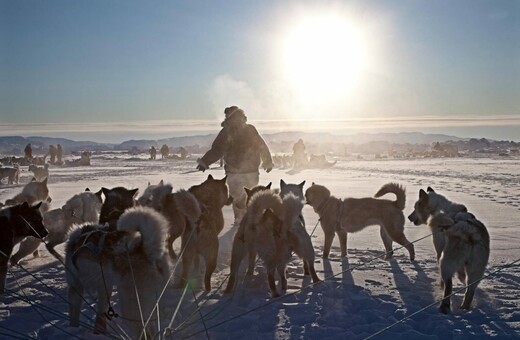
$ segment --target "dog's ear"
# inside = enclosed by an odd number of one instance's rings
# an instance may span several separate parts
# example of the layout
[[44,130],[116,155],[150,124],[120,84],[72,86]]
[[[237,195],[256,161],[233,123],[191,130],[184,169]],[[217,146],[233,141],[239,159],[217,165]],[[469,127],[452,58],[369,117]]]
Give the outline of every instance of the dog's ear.
[[428,185],[427,192],[436,192],[429,186]]
[[87,187],[85,190],[85,192],[90,192],[90,189]]
[[212,175],[210,173],[207,178],[209,181],[210,179],[213,180],[214,179]]
[[44,201],[40,201],[39,203],[32,207],[35,209],[39,209],[43,202]]
[[45,185],[47,185],[48,179],[47,177],[41,182]]
[[148,182],[147,186],[149,187],[151,184],[149,181]]
[[266,189],[271,189],[272,182],[268,182],[270,183],[266,186]]
[[135,197],[139,189],[137,188],[135,189],[129,190],[129,192],[131,195],[131,197]]
[[158,185],[161,186],[165,185],[164,184],[164,180],[163,182],[162,178]]
[[315,185],[315,182],[312,182],[311,186]]
[[282,178],[280,181],[280,188],[282,188],[286,186],[286,184],[284,180]]
[[21,208],[25,210],[29,208],[29,204],[27,202],[24,202],[21,204]]
[[244,187],[244,189],[246,193],[247,197],[251,197],[251,194],[252,190],[251,190],[246,187]]
[[305,180],[298,185],[298,186],[302,188],[302,190],[306,182]]
[[111,190],[104,187],[102,187],[101,189],[102,193],[106,196],[104,197],[108,197],[109,193],[110,195]]
[[31,182],[36,182],[37,181],[35,177],[33,176],[31,180]]
[[422,189],[420,189],[419,194],[419,199],[422,199],[420,200],[427,198],[428,196],[428,194]]

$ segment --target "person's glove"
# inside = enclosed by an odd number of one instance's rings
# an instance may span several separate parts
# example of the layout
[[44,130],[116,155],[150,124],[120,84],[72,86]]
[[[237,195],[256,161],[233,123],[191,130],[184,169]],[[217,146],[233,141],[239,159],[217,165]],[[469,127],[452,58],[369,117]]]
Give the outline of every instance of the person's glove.
[[208,167],[200,158],[198,159],[197,160],[198,165],[197,165],[196,169],[203,172],[208,169]]
[[273,169],[273,164],[266,164],[268,165],[263,165],[264,170],[268,173]]

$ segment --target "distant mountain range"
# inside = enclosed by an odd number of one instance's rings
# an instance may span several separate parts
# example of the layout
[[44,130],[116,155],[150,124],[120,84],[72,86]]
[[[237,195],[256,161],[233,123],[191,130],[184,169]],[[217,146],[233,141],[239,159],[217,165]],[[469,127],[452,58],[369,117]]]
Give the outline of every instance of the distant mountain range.
[[[66,152],[74,152],[83,150],[98,151],[139,149],[137,150],[147,150],[152,146],[159,147],[164,144],[172,148],[183,146],[195,146],[202,149],[209,147],[217,134],[175,137],[156,140],[129,140],[118,144],[110,143],[100,143],[92,141],[78,141],[62,138],[31,136],[33,137],[9,136],[0,137],[0,154],[23,154],[23,149],[30,142],[35,152],[46,152],[50,145],[61,144]],[[379,133],[375,134],[363,133],[348,135],[339,135],[328,133],[312,133],[291,131],[265,134],[263,136],[267,143],[294,143],[300,138],[307,142],[317,144],[339,143],[352,144],[360,144],[372,142],[385,142],[397,144],[430,144],[434,142],[457,141],[465,140],[458,137],[440,134],[426,134],[417,132],[395,133]]]

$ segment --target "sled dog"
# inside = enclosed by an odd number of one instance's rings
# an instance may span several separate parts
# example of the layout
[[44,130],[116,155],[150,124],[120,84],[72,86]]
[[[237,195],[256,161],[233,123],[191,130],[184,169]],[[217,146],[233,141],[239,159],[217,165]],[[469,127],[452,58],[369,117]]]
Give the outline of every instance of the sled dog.
[[292,193],[296,196],[302,200],[305,200],[303,188],[305,184],[306,181],[304,181],[299,184],[287,184],[282,178],[280,181],[280,195],[283,199],[287,194]]
[[407,239],[404,234],[404,227],[405,219],[403,213],[405,205],[405,190],[401,185],[394,183],[388,183],[380,188],[375,197],[380,197],[388,193],[394,193],[397,197],[396,201],[371,198],[346,198],[342,200],[334,197],[326,187],[314,183],[304,192],[307,202],[319,216],[325,236],[325,241],[323,253],[323,258],[328,258],[335,231],[338,234],[342,257],[347,255],[347,233],[357,232],[370,225],[379,225],[381,237],[386,250],[385,259],[389,259],[393,256],[392,243],[394,241],[405,247],[409,252],[410,260],[414,260],[415,255],[414,246]]
[[[227,286],[226,292],[231,292],[234,286],[240,265],[245,256],[245,252],[248,252],[249,263],[247,273],[247,275],[253,275],[256,258],[256,254],[255,247],[250,246],[248,247],[245,242],[245,228],[247,224],[248,216],[248,210],[246,210],[246,214],[242,219],[236,232],[233,239],[230,269],[230,275]],[[252,197],[257,193],[263,191],[270,191],[272,183],[271,182],[266,186],[258,185],[252,188],[243,187],[246,192],[246,207],[248,207]]]
[[286,264],[290,261],[292,250],[301,257],[309,269],[314,283],[319,281],[314,268],[314,250],[309,236],[301,224],[300,214],[303,207],[303,202],[293,194],[289,194],[282,200],[278,194],[270,190],[261,190],[254,194],[251,199],[245,216],[241,223],[244,231],[242,241],[237,236],[234,246],[241,246],[233,252],[232,259],[231,273],[226,292],[232,291],[236,278],[236,274],[245,250],[254,249],[264,263],[268,276],[268,281],[272,297],[279,297],[274,276],[276,270],[280,277],[282,291],[287,289],[287,281],[285,275]]
[[[437,193],[430,187],[427,188],[427,194],[422,188],[419,192],[419,199],[414,205],[414,211],[407,218],[416,225],[427,224],[429,217],[437,213],[442,212],[453,218],[458,212],[467,212],[467,209],[464,205],[452,202],[443,196]],[[437,258],[438,263],[445,245],[445,236],[442,229],[434,225],[429,225],[433,235],[432,236]]]
[[156,189],[164,186],[164,182],[162,179],[158,184],[154,185],[148,183],[148,185],[141,195],[137,200],[137,203],[142,206],[151,206],[154,195],[154,193]]
[[187,191],[182,189],[172,193],[173,189],[170,184],[164,184],[162,180],[158,185],[153,185],[148,187],[138,201],[141,205],[149,206],[162,213],[167,219],[169,223],[169,235],[167,241],[167,245],[170,257],[175,260],[177,256],[173,248],[173,242],[184,233],[187,224],[196,225],[201,215],[200,205],[195,196]]
[[15,164],[14,167],[0,167],[0,182],[3,178],[7,178],[7,184],[14,184],[14,183],[18,184],[19,182],[19,178],[20,168],[18,164]]
[[48,233],[43,223],[43,218],[40,210],[41,202],[31,207],[27,202],[17,205],[5,208],[0,211],[0,293],[4,293],[5,289],[7,270],[10,256],[15,245],[20,242],[23,238],[30,236],[41,238],[45,237]]
[[459,278],[467,285],[471,284],[466,290],[460,309],[470,309],[471,303],[479,281],[484,274],[489,257],[490,249],[490,239],[486,227],[473,214],[469,213],[464,205],[451,202],[428,186],[428,193],[421,189],[419,193],[419,199],[415,204],[415,208],[409,218],[416,225],[427,223],[433,232],[434,242],[440,269],[442,283],[444,287],[444,297],[439,308],[442,313],[447,314],[450,310],[450,296],[452,292],[452,279],[455,273],[458,273]]
[[161,214],[148,207],[132,207],[124,212],[117,221],[116,229],[101,225],[85,225],[71,233],[66,248],[66,257],[70,326],[77,327],[79,323],[83,291],[92,290],[97,293],[97,308],[95,332],[104,332],[106,328],[106,313],[109,309],[113,285],[117,285],[120,308],[119,312],[130,327],[133,338],[140,338],[145,331],[149,339],[154,336],[153,320],[143,331],[143,324],[153,313],[157,299],[169,278],[171,271],[170,259],[164,246],[168,228],[168,222]]
[[191,187],[187,190],[197,199],[201,208],[201,215],[198,223],[192,224],[187,224],[181,239],[181,246],[184,251],[182,258],[182,273],[180,281],[176,288],[181,288],[185,287],[192,264],[197,268],[199,255],[203,257],[206,265],[204,282],[206,291],[211,289],[211,276],[216,267],[219,246],[218,235],[223,230],[224,220],[222,209],[223,207],[232,203],[226,182],[226,177],[217,181],[210,174],[205,182]]
[[[54,247],[66,241],[68,233],[74,224],[78,225],[86,222],[97,223],[102,203],[102,190],[94,193],[87,188],[84,192],[75,195],[71,198],[60,208],[51,210],[44,213],[43,220],[49,234],[45,239],[48,251],[60,260],[64,260],[54,249]],[[11,257],[11,263],[16,264],[27,255],[32,254],[35,256],[39,256],[38,248],[41,243],[40,239],[33,237],[28,237],[20,243],[19,251]]]
[[223,206],[232,204],[232,197],[229,196],[229,192],[227,184],[226,185],[227,176],[219,180],[214,179],[212,175],[208,175],[208,178],[201,184],[190,187],[188,191],[196,197],[200,204],[204,205],[210,211],[212,219],[215,221],[216,225],[217,235],[222,231],[224,224],[224,219],[222,211]]
[[49,178],[49,165],[47,162],[44,166],[40,167],[36,165],[32,164],[29,165],[28,170],[34,173],[34,177],[37,181],[41,181],[45,178]]
[[99,219],[99,225],[109,224],[110,228],[115,230],[117,221],[125,210],[135,205],[135,200],[134,198],[138,191],[138,189],[127,189],[123,187],[117,187],[110,189],[103,187],[101,189],[104,196],[105,200],[101,208]]
[[26,202],[30,205],[39,202],[43,202],[43,203],[40,209],[44,211],[48,210],[48,204],[46,204],[51,202],[51,198],[49,196],[49,190],[47,184],[47,178],[40,182],[34,179],[25,185],[21,192],[11,199],[6,200],[6,205],[15,205],[21,203]]

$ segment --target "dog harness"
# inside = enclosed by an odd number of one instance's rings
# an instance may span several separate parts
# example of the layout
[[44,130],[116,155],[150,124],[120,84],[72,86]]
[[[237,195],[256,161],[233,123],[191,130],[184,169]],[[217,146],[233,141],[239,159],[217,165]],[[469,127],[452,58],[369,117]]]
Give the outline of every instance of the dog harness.
[[[92,253],[98,257],[100,257],[105,244],[105,240],[107,235],[110,231],[109,231],[107,226],[105,225],[104,229],[95,229],[87,232],[81,235],[84,239],[82,245],[76,249],[72,256],[72,262],[77,269],[76,261],[78,253],[82,248],[86,248],[92,252]],[[101,233],[101,237],[99,238],[98,243],[88,239],[93,235],[97,233]]]
[[[343,201],[342,199],[338,199],[338,213],[336,217],[336,231],[340,231],[342,228],[342,217],[344,208]],[[323,209],[325,208],[328,203],[333,197],[331,195],[327,200],[320,204],[320,205],[317,210],[319,214],[322,214]]]

